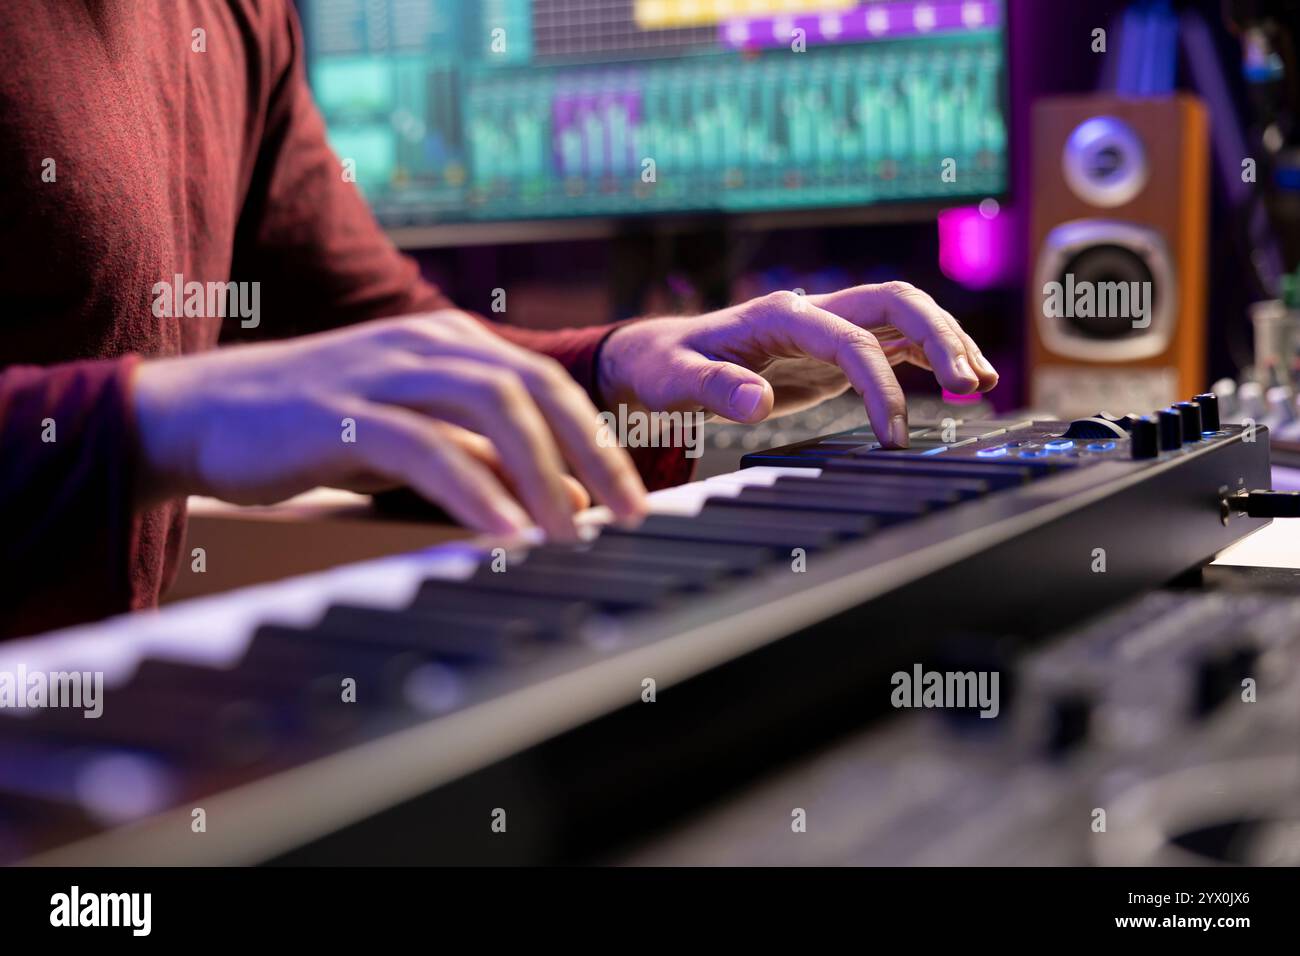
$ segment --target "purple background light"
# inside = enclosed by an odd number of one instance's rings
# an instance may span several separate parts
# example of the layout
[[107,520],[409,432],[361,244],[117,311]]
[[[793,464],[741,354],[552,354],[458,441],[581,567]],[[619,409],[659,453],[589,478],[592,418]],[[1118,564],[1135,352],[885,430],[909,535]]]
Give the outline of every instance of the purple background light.
[[1016,245],[1012,217],[996,211],[988,218],[976,207],[962,207],[942,211],[938,217],[939,243],[939,265],[944,275],[971,289],[987,289],[1008,281],[1015,275],[1015,253]]

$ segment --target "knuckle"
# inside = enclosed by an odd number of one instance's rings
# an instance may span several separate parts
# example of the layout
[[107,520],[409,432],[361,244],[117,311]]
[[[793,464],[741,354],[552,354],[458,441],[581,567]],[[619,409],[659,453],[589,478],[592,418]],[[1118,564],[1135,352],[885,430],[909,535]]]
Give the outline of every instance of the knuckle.
[[701,390],[708,391],[719,382],[722,371],[722,367],[714,363],[710,363],[703,366],[698,374],[698,382]]
[[800,305],[800,295],[788,290],[778,290],[766,294],[760,300],[763,309],[770,314],[778,314],[783,315],[797,311]]
[[901,280],[891,280],[880,285],[881,290],[888,294],[901,298],[912,296],[920,293],[920,290],[908,282]]
[[899,409],[905,407],[906,403],[906,398],[903,390],[899,385],[891,383],[891,384],[882,385],[879,389],[879,393],[886,405],[892,409]]
[[508,370],[496,368],[492,369],[486,368],[474,374],[473,388],[477,393],[477,398],[499,413],[518,408],[526,399],[526,391],[517,376]]
[[965,344],[960,335],[950,328],[945,326],[934,330],[934,340],[946,352],[952,353],[965,350]]
[[377,339],[384,346],[395,349],[409,349],[428,342],[436,338],[436,331],[424,316],[404,316],[377,322]]
[[529,359],[528,368],[529,377],[539,386],[551,390],[567,389],[570,385],[576,386],[564,366],[557,360],[548,356],[534,356]]
[[848,348],[881,351],[881,347],[878,338],[871,332],[856,325],[849,325],[843,331],[842,345]]

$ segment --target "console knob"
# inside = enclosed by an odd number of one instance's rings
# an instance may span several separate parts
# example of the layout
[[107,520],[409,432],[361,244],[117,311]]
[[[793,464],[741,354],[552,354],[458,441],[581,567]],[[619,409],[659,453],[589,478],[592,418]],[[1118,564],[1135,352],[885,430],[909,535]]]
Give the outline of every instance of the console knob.
[[1176,411],[1172,409],[1163,409],[1158,412],[1158,419],[1159,441],[1161,450],[1166,451],[1176,450],[1181,447],[1183,440],[1183,425],[1182,416]]
[[1159,453],[1157,430],[1157,424],[1147,416],[1133,421],[1130,432],[1131,446],[1131,458],[1136,459],[1147,459],[1156,458]]
[[1201,408],[1203,429],[1207,431],[1219,431],[1221,426],[1218,397],[1213,393],[1204,393],[1195,396],[1194,400]]
[[1202,420],[1200,406],[1195,402],[1178,402],[1174,407],[1182,417],[1183,429],[1183,442],[1200,441],[1202,436]]

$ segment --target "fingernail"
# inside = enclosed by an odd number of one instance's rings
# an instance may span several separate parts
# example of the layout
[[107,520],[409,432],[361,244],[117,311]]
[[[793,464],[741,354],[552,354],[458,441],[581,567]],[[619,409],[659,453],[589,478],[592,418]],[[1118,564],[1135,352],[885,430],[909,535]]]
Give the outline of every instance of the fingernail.
[[963,379],[973,382],[978,382],[978,378],[965,356],[958,356],[954,363],[958,376]]
[[747,420],[753,416],[763,399],[764,389],[756,383],[742,383],[733,390],[729,403],[734,417],[740,420]]
[[976,362],[985,373],[991,375],[998,375],[997,371],[982,353],[976,351],[975,356]]
[[890,419],[889,434],[890,443],[893,447],[902,448],[906,448],[910,445],[908,424],[905,416],[896,416]]

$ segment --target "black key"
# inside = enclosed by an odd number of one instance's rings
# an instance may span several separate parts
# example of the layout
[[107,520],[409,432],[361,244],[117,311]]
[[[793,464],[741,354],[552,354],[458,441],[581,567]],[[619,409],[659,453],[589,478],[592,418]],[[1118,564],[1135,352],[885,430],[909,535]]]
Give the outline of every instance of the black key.
[[540,629],[529,622],[513,620],[507,621],[469,613],[443,611],[427,607],[419,607],[400,610],[344,605],[336,605],[329,608],[313,632],[354,642],[361,641],[425,653],[440,660],[467,663],[506,663],[536,656],[535,641],[540,637]]
[[596,570],[580,574],[565,570],[537,568],[529,569],[526,564],[503,573],[495,573],[481,567],[473,580],[477,586],[507,594],[520,594],[538,596],[551,595],[591,602],[609,612],[621,612],[651,607],[664,602],[674,594],[689,588],[689,582],[680,574],[647,573],[634,575]]
[[962,501],[980,497],[992,490],[990,483],[980,479],[909,477],[893,475],[879,475],[846,471],[823,471],[819,476],[795,475],[782,475],[777,477],[773,487],[788,487],[812,490],[827,490],[833,493],[840,493],[841,489],[854,489],[866,493],[891,494],[913,490],[922,494],[953,495]]
[[636,554],[617,554],[560,546],[542,546],[529,551],[525,559],[525,565],[530,568],[547,568],[583,575],[594,568],[635,575],[672,573],[684,576],[685,587],[690,590],[702,590],[713,586],[732,574],[727,562],[716,558],[702,558],[692,555],[670,557]]
[[846,455],[862,446],[816,445],[810,445],[793,449],[783,454],[788,457],[803,460],[810,459],[823,460]]
[[270,669],[224,668],[146,658],[139,666],[129,682],[119,693],[155,700],[167,694],[182,694],[220,704],[243,700],[265,707],[278,728],[290,734],[338,734],[356,728],[363,714],[360,708],[341,705],[341,688],[337,682],[315,678],[304,679],[300,673]]
[[794,548],[802,548],[806,551],[822,550],[832,547],[837,539],[833,532],[810,530],[803,532],[786,528],[769,528],[719,521],[711,521],[700,517],[667,515],[651,515],[637,529],[629,530],[613,527],[606,528],[601,536],[645,538],[657,537],[683,541],[757,545],[787,552]]
[[744,455],[741,460],[741,468],[760,466],[794,468],[822,468],[824,462],[832,460],[840,460],[827,455],[815,455],[801,456],[793,454],[782,454],[767,452],[760,452]]
[[827,460],[822,467],[828,471],[841,471],[862,474],[905,475],[935,478],[974,478],[987,481],[997,489],[1020,486],[1047,472],[1047,469],[1038,469],[1034,467],[1008,464],[978,464],[971,462],[940,463],[936,460],[914,461],[846,457]]
[[277,736],[273,719],[264,705],[245,700],[218,702],[182,694],[160,695],[126,694],[122,688],[105,689],[103,712],[99,718],[87,719],[80,709],[50,709],[29,720],[0,722],[0,733],[13,732],[17,723],[22,733],[30,738],[94,744],[144,751],[186,761],[228,765],[249,763],[272,753]]
[[56,815],[76,816],[82,807],[99,818],[130,819],[162,811],[181,794],[178,764],[156,756],[95,744],[68,745],[52,740],[27,737],[13,740],[0,728],[0,793],[5,803],[51,805]]
[[843,486],[826,485],[819,488],[806,488],[788,485],[756,486],[743,489],[739,496],[743,500],[781,505],[787,503],[793,506],[815,508],[820,501],[826,505],[820,510],[841,510],[869,514],[917,516],[958,502],[957,496],[938,493],[923,494],[907,489],[855,489]]
[[[413,637],[412,643],[428,644],[427,636],[399,634],[385,622],[377,631],[364,634],[355,626],[339,631],[266,625],[258,629],[240,667],[256,672],[279,668],[306,682],[317,682],[331,689],[340,706],[376,714],[417,712],[427,716],[443,714],[463,705],[483,679],[501,671],[501,665],[527,660],[537,653],[539,645],[510,636],[497,641],[488,639],[466,646],[429,649],[393,643],[394,638]],[[354,681],[355,696],[342,701],[343,680]]]
[[422,583],[411,604],[412,608],[456,613],[464,612],[507,621],[516,620],[528,622],[540,628],[544,637],[561,638],[574,636],[585,621],[598,612],[598,608],[591,602],[555,596],[506,595],[497,589],[483,589],[468,581],[454,581],[442,579],[431,579]]
[[705,557],[724,562],[732,574],[747,575],[773,560],[778,555],[775,549],[757,546],[698,542],[684,542],[648,537],[625,537],[603,534],[588,549],[594,556],[631,554],[652,556],[668,561],[684,558]]
[[307,687],[316,683],[333,688],[341,698],[344,679],[355,680],[357,690],[356,702],[347,706],[381,709],[402,707],[404,682],[419,668],[440,661],[434,654],[406,650],[386,643],[373,643],[354,637],[346,637],[318,630],[277,625],[261,625],[239,665],[239,670],[256,675],[277,671]]
[[879,523],[871,517],[848,510],[808,509],[800,510],[795,507],[783,507],[777,503],[755,502],[732,497],[709,498],[700,512],[700,517],[712,521],[758,525],[769,529],[787,528],[798,534],[808,530],[829,532],[842,539],[862,538],[877,528]]

